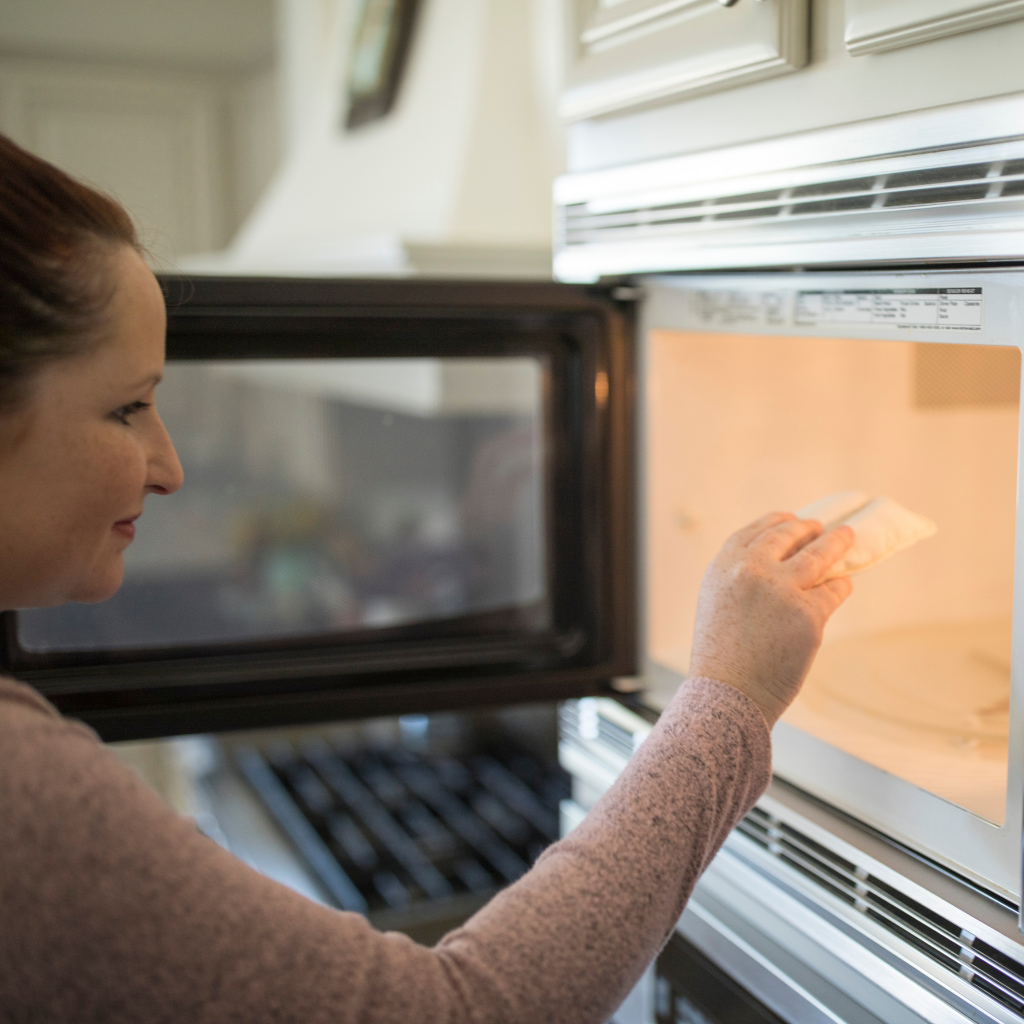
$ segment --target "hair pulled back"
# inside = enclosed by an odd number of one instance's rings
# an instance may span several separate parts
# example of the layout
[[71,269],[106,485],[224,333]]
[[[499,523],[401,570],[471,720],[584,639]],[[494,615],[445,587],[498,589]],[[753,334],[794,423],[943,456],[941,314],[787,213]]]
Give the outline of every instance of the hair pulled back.
[[117,201],[89,187],[0,135],[0,413],[18,405],[34,372],[50,360],[75,355],[93,345],[103,325],[104,313],[117,284],[108,270],[108,258],[116,247],[124,244],[142,252],[131,217]]

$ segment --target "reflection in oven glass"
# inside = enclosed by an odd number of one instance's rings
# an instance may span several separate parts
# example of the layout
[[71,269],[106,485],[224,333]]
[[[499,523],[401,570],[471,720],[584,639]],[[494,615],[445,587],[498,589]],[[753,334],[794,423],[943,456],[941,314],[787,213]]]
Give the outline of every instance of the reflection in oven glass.
[[20,644],[33,651],[196,645],[361,630],[515,609],[524,623],[545,625],[547,592],[544,523],[542,364],[536,359],[357,359],[170,363],[158,393],[158,406],[181,457],[186,483],[174,497],[149,497],[136,540],[125,556],[125,581],[117,596],[103,604],[26,612],[20,618]]
[[834,616],[804,691],[784,717],[791,725],[998,824],[1005,820],[1010,702],[1010,664],[1016,505],[1020,353],[1016,347],[655,331],[652,341],[649,411],[650,646],[654,659],[685,673],[700,574],[729,532],[770,509],[796,509],[826,495],[853,490],[890,497],[938,524],[938,534],[854,578],[854,594]]

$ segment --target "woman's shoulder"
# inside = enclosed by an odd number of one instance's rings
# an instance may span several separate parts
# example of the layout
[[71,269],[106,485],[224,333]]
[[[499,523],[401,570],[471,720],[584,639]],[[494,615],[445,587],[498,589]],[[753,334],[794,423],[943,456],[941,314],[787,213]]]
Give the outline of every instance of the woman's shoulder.
[[9,676],[0,676],[0,711],[7,711],[11,709],[25,709],[39,713],[50,718],[59,717],[59,713],[41,693],[25,683],[19,682]]
[[59,712],[40,693],[29,686],[9,676],[0,675],[0,711],[6,711],[10,709],[28,709],[45,715],[49,717],[59,717]]
[[5,734],[6,741],[10,742],[11,732],[31,732],[41,726],[48,729],[62,729],[95,739],[95,734],[83,724],[64,718],[60,713],[45,697],[32,687],[9,676],[0,675],[0,733]]

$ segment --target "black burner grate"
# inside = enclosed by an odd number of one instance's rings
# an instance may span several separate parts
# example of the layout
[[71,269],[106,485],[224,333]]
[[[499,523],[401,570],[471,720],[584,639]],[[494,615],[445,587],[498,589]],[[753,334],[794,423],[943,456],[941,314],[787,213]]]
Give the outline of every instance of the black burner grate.
[[398,745],[356,750],[338,748],[321,737],[296,745],[278,741],[263,747],[245,746],[235,750],[236,764],[338,907],[374,915],[478,896],[482,902],[496,890],[520,877],[549,843],[559,837],[558,803],[570,793],[569,777],[556,765],[544,766],[531,755],[515,750],[459,756],[420,753]]

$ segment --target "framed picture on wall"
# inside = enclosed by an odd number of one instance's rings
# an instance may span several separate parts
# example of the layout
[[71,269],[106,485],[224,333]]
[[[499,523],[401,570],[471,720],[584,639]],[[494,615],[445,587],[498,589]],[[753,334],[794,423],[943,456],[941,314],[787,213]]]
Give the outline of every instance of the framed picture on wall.
[[345,127],[352,129],[385,116],[394,105],[407,59],[420,0],[362,0],[348,64],[347,89],[348,106]]

